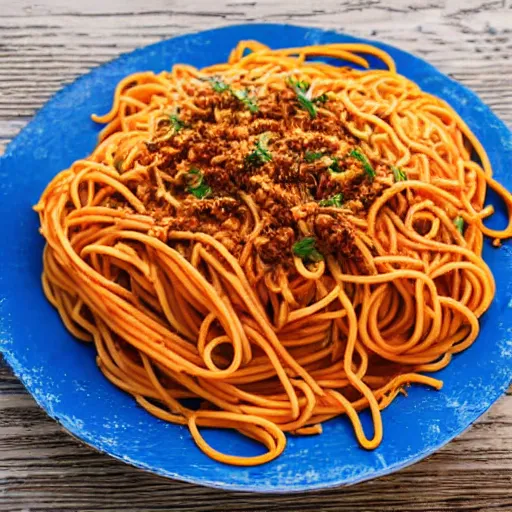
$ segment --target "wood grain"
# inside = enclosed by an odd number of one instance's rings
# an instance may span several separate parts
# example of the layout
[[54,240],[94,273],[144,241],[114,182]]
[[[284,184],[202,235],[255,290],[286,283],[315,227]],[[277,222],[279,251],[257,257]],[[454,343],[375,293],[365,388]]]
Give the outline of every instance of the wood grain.
[[[274,0],[222,0],[218,1],[110,0],[40,0],[37,4],[27,0],[12,2],[0,0],[0,155],[6,145],[53,93],[93,67],[126,51],[183,33],[234,23],[257,21],[285,22],[330,28],[391,43],[423,57],[452,77],[473,89],[508,125],[512,126],[512,0],[419,1],[342,0],[278,2]],[[159,510],[206,511],[384,511],[512,511],[512,392],[500,400],[487,415],[459,438],[427,460],[394,475],[350,488],[288,496],[261,496],[223,492],[170,481],[137,470],[93,451],[63,432],[58,425],[46,417],[7,368],[0,361],[0,512],[154,511]]]

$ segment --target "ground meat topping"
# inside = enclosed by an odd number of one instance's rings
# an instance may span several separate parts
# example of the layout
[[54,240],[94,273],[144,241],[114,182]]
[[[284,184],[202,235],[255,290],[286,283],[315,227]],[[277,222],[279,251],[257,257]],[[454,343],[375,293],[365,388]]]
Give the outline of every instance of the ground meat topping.
[[302,108],[292,87],[270,88],[262,96],[254,87],[244,91],[218,83],[216,88],[206,81],[195,87],[187,87],[188,100],[170,112],[164,111],[156,123],[156,130],[151,140],[144,141],[131,165],[147,167],[147,180],[127,184],[138,199],[143,202],[159,226],[169,232],[173,230],[201,232],[216,236],[237,255],[250,238],[254,227],[250,204],[256,206],[262,227],[253,248],[265,264],[285,264],[293,261],[293,244],[304,236],[304,226],[308,227],[310,236],[316,237],[318,250],[324,255],[333,254],[349,258],[357,252],[354,244],[355,230],[346,214],[348,210],[361,216],[382,192],[386,180],[373,179],[389,172],[378,162],[367,161],[376,174],[370,176],[363,160],[354,156],[354,150],[360,151],[359,141],[346,129],[344,122],[349,116],[341,101],[328,97],[314,117]]

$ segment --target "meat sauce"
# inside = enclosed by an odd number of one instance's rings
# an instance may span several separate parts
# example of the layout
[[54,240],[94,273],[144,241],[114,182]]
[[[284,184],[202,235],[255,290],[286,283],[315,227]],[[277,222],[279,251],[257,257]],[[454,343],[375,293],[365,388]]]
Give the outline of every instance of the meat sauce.
[[[354,256],[357,252],[354,242],[354,228],[347,214],[362,215],[382,191],[383,184],[367,174],[362,162],[349,153],[358,146],[358,140],[349,133],[341,119],[347,119],[343,104],[328,97],[314,118],[303,110],[292,87],[257,98],[257,112],[250,111],[246,104],[228,91],[217,92],[207,82],[200,87],[190,90],[191,98],[172,113],[167,113],[158,120],[156,134],[142,146],[136,161],[150,169],[148,181],[133,187],[136,195],[145,204],[158,225],[166,230],[201,232],[214,236],[222,232],[221,240],[235,256],[239,256],[250,233],[241,229],[250,216],[246,198],[256,206],[263,225],[254,249],[265,264],[291,263],[294,243],[302,236],[298,222],[305,223],[316,240],[318,249],[323,255],[332,254],[344,257]],[[343,208],[322,207],[335,195],[343,199]],[[372,161],[377,176],[387,171]]]

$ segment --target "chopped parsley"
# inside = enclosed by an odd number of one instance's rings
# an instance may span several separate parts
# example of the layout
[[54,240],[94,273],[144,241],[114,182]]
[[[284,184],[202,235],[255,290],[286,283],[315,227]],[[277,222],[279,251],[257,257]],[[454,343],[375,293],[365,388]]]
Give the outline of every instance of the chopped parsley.
[[171,126],[175,133],[179,132],[182,128],[184,128],[188,125],[178,117],[178,112],[169,115],[169,121]]
[[309,163],[311,163],[317,160],[318,160],[324,156],[324,152],[315,152],[307,150],[304,156],[304,160]]
[[222,93],[231,90],[231,87],[218,77],[213,77],[208,80],[209,81],[211,85],[213,90],[218,93]]
[[210,83],[212,88],[215,92],[220,93],[228,92],[237,99],[244,104],[247,109],[252,113],[256,113],[259,112],[259,108],[255,100],[249,96],[248,91],[245,89],[235,90],[228,84],[218,77],[213,77],[208,80]]
[[364,171],[365,171],[370,181],[371,181],[375,178],[376,174],[373,168],[369,162],[366,156],[358,149],[352,149],[348,155],[356,159],[362,163]]
[[325,104],[328,100],[329,99],[327,93],[323,93],[323,94],[312,99],[313,103],[318,104]]
[[245,105],[245,106],[251,113],[255,113],[259,112],[259,108],[255,100],[248,95],[248,91],[245,89],[239,90],[235,90],[231,89],[232,95]]
[[301,93],[297,95],[298,97],[298,101],[301,107],[308,112],[311,118],[316,118],[317,113],[316,109],[314,105],[310,100],[306,98],[304,94]]
[[333,206],[334,207],[341,208],[344,199],[342,193],[337,193],[339,194],[334,195],[327,199],[324,199],[319,201],[319,205],[325,207]]
[[291,87],[294,91],[297,97],[297,100],[301,108],[307,111],[312,119],[316,118],[317,112],[315,104],[323,104],[328,101],[328,97],[326,93],[311,99],[307,98],[307,93],[310,87],[309,83],[305,81],[301,81],[296,79],[292,77],[289,77],[287,82]]
[[263,134],[255,144],[255,149],[246,157],[246,161],[250,164],[257,166],[261,165],[268,162],[272,161],[272,155],[268,148],[268,144],[269,138],[267,134]]
[[460,216],[459,216],[455,218],[453,222],[456,228],[461,234],[463,233],[464,225],[464,221],[462,217]]
[[311,100],[307,98],[306,94],[309,88],[309,83],[304,81],[300,81],[291,77],[288,79],[288,83],[292,88],[297,96],[297,100],[301,108],[302,108],[308,112],[311,118],[316,118],[317,112],[314,104]]
[[207,185],[204,181],[204,177],[202,173],[197,169],[193,168],[188,172],[189,185],[186,189],[197,198],[202,199],[206,197],[212,193],[211,187]]
[[323,260],[323,256],[316,248],[316,241],[314,237],[306,237],[293,244],[292,249],[294,254],[299,257],[304,261],[317,262]]
[[295,79],[291,76],[288,81],[289,84],[293,89],[301,91],[302,93],[306,93],[311,85],[308,82]]
[[338,173],[343,172],[343,170],[340,166],[339,163],[339,159],[336,157],[331,157],[332,162],[329,167],[329,169],[331,172]]
[[[318,152],[306,151],[304,156],[304,160],[309,163],[311,163],[322,158],[323,157],[328,155],[322,152]],[[334,156],[334,157],[329,156],[331,163],[328,168],[331,172],[338,173],[343,172],[343,168],[341,167],[339,162],[339,158]]]
[[407,181],[407,176],[406,172],[399,168],[391,165],[391,169],[393,173],[395,182],[403,181]]
[[329,171],[336,173],[340,173],[345,170],[340,166],[340,162],[338,157],[333,156],[329,156],[322,152],[316,152],[306,151],[304,156],[304,160],[309,163],[311,163],[322,158],[322,157],[327,156],[332,161],[328,167]]

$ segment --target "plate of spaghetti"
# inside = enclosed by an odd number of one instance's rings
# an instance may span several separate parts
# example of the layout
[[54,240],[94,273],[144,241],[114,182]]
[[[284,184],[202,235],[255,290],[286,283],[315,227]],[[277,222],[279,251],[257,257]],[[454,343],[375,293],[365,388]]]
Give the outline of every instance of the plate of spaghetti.
[[506,127],[475,95],[418,58],[389,46],[316,29],[267,24],[229,27],[171,39],[133,52],[92,71],[58,93],[10,145],[0,163],[2,190],[1,347],[6,359],[41,406],[70,432],[97,449],[137,466],[169,477],[211,486],[251,491],[288,492],[350,484],[392,472],[429,455],[473,423],[506,389],[512,376],[512,315],[511,190],[512,136]]

